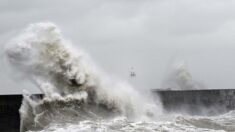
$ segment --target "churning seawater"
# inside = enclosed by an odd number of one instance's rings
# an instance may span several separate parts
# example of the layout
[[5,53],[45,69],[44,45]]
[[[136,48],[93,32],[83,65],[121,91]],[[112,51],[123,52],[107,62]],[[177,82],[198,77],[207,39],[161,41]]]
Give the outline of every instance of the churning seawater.
[[113,119],[105,120],[99,119],[101,120],[87,120],[78,122],[70,123],[62,123],[60,124],[56,123],[52,123],[48,126],[39,132],[234,132],[235,130],[235,115],[234,111],[233,111],[226,114],[218,116],[210,117],[203,116],[203,117],[199,116],[195,116],[173,115],[163,115],[159,116],[157,120],[153,121],[130,121],[125,117],[117,117]]
[[143,96],[131,86],[127,83],[122,81],[113,80],[98,68],[94,64],[85,52],[71,44],[71,42],[63,38],[60,30],[52,23],[40,23],[32,24],[19,35],[11,40],[7,45],[6,50],[6,54],[11,65],[15,69],[26,75],[41,91],[44,95],[44,99],[38,99],[34,98],[25,90],[24,97],[20,110],[21,124],[21,132],[29,131],[52,132],[90,132],[94,131],[101,132],[114,132],[118,131],[129,132],[146,132],[157,131],[161,132],[202,131],[235,131],[235,112],[233,111],[222,115],[214,116],[194,116],[164,113],[159,100],[154,100],[150,97]]

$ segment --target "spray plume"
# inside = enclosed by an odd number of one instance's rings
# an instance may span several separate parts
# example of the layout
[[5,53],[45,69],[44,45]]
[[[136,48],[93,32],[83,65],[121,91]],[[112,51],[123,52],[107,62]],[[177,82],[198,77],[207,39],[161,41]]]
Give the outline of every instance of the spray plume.
[[39,130],[54,122],[59,122],[61,123],[79,121],[87,119],[94,119],[114,117],[116,115],[122,115],[132,119],[150,116],[153,116],[153,110],[160,110],[156,106],[151,103],[148,103],[146,98],[140,96],[138,92],[129,85],[123,82],[116,82],[106,76],[97,69],[94,64],[91,63],[85,53],[80,50],[75,50],[70,42],[64,39],[60,31],[55,24],[47,22],[48,23],[40,23],[32,24],[27,28],[18,36],[10,41],[6,49],[6,53],[12,66],[26,74],[29,79],[34,82],[37,87],[41,90],[44,96],[43,99],[36,98],[25,92],[23,101],[20,109],[21,123],[21,132],[29,130]]
[[193,79],[191,74],[187,67],[187,64],[183,61],[180,63],[178,63],[176,64],[168,75],[166,79],[164,80],[163,85],[164,88],[169,88],[175,90],[189,90],[204,89],[205,86],[201,83],[198,82],[194,80]]

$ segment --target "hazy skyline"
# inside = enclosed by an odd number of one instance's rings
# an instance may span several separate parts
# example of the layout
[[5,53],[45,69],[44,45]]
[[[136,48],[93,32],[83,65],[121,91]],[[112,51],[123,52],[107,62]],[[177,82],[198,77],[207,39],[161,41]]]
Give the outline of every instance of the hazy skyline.
[[[106,0],[98,1],[87,0],[85,1],[58,1],[54,0],[50,1],[32,1],[24,0],[18,1],[0,0],[0,18],[1,22],[0,29],[0,41],[3,47],[0,49],[1,57],[1,65],[0,84],[1,86],[0,93],[21,93],[23,88],[31,89],[32,85],[25,81],[12,76],[15,76],[4,60],[3,48],[6,43],[31,23],[49,21],[58,25],[61,29],[63,35],[75,45],[78,45],[87,51],[93,60],[105,71],[112,76],[116,76],[125,81],[129,81],[129,71],[132,66],[136,72],[137,77],[132,81],[136,87],[147,88],[159,88],[164,80],[175,64],[185,61],[193,79],[198,81],[204,83],[207,88],[235,88],[235,51],[235,1],[230,0],[226,1],[214,0],[181,0],[177,1],[169,0],[166,1],[160,0],[133,1],[135,0],[125,1]],[[18,81],[16,85],[15,81]]]

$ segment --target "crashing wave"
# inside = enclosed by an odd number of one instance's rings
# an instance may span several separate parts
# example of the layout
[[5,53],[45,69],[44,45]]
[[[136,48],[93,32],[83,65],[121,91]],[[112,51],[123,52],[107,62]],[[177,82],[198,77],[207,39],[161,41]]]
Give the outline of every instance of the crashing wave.
[[54,122],[75,122],[87,119],[96,119],[112,117],[116,115],[121,115],[133,119],[139,117],[153,116],[153,110],[156,110],[156,106],[146,102],[146,99],[140,96],[132,87],[125,83],[121,82],[116,82],[103,75],[89,60],[85,53],[80,50],[75,50],[70,42],[64,39],[59,29],[52,23],[46,22],[48,23],[40,23],[32,24],[27,28],[17,37],[10,41],[6,49],[6,53],[10,62],[15,69],[20,69],[31,80],[39,87],[43,94],[43,98],[41,99],[34,98],[26,92],[20,109],[21,123],[21,132],[29,130],[39,130]]
[[165,88],[169,88],[175,90],[190,90],[201,89],[205,89],[205,88],[204,84],[193,79],[193,78],[190,72],[187,67],[186,63],[184,61],[180,63],[179,63],[173,67],[173,68],[166,78],[163,83],[163,87]]

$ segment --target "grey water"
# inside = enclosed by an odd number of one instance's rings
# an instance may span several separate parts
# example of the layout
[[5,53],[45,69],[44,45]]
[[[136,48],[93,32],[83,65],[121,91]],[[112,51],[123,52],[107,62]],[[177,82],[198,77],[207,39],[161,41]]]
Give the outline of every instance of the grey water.
[[[38,23],[29,25],[23,32],[11,40],[7,45],[6,52],[9,62],[14,69],[26,75],[41,91],[46,96],[42,99],[31,99],[29,91],[24,91],[24,98],[20,109],[21,125],[21,132],[29,131],[46,132],[132,132],[185,132],[197,132],[201,131],[208,132],[212,132],[216,131],[221,132],[231,132],[235,131],[235,110],[224,114],[213,116],[191,116],[186,114],[164,113],[160,100],[154,100],[148,96],[144,96],[129,84],[124,81],[118,81],[111,78],[94,64],[84,51],[74,48],[71,42],[64,38],[59,28],[53,23],[48,22],[46,23]],[[189,76],[184,76],[185,80],[190,80]]]

